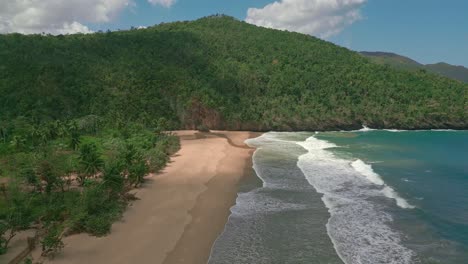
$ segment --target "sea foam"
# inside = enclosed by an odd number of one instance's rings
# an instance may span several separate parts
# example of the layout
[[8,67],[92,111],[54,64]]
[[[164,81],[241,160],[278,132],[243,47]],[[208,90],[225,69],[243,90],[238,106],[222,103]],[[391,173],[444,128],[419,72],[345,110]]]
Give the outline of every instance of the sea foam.
[[402,208],[407,209],[411,209],[416,208],[407,202],[404,198],[400,197],[396,191],[391,187],[385,184],[385,183],[379,174],[375,173],[371,165],[365,163],[359,159],[351,163],[351,165],[356,171],[362,175],[368,180],[374,184],[384,186],[384,188],[380,191],[387,197],[395,200],[397,205]]
[[408,131],[415,132],[436,131],[439,132],[452,132],[457,131],[459,130],[447,129],[434,129],[426,130],[422,129],[418,130],[413,130],[395,129],[374,129],[363,125],[363,127],[362,128],[358,130],[346,131],[340,131],[343,132],[363,132],[378,131],[397,132],[395,133],[402,132],[410,132]]
[[382,178],[367,164],[360,160],[352,161],[336,157],[329,149],[337,146],[327,141],[318,139],[310,136],[305,142],[296,142],[309,152],[300,156],[297,164],[306,177],[308,181],[318,192],[323,194],[322,200],[329,210],[330,216],[327,226],[327,230],[337,253],[343,261],[348,264],[354,263],[367,264],[381,263],[402,264],[412,263],[414,256],[414,252],[402,245],[400,234],[391,228],[388,224],[393,221],[392,215],[387,212],[386,208],[389,204],[376,202],[383,197],[393,198],[397,205],[403,208],[411,208],[411,206],[390,187],[386,185]]
[[[374,129],[366,126],[364,124],[362,129],[361,127],[361,129],[352,131],[353,132],[363,132],[378,131],[378,129]],[[392,132],[404,132],[409,130],[392,129],[382,129],[383,131]]]
[[351,166],[358,172],[365,177],[371,182],[378,185],[383,185],[385,184],[381,177],[376,173],[372,169],[371,165],[365,163],[361,160],[359,159],[351,163]]

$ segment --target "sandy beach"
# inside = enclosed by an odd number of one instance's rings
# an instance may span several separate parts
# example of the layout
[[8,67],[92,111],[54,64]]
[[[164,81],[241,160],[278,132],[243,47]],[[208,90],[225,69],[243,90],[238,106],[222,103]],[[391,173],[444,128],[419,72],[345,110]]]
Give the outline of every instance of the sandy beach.
[[210,133],[199,133],[195,131],[176,131],[181,140],[181,150],[174,155],[169,164],[160,174],[149,176],[143,187],[135,191],[139,199],[132,204],[125,213],[122,220],[113,225],[111,234],[102,238],[91,237],[84,234],[74,235],[64,239],[65,249],[49,263],[79,264],[86,263],[111,263],[116,264],[139,263],[189,263],[194,264],[207,262],[213,243],[223,230],[230,213],[230,207],[235,204],[239,182],[245,177],[251,175],[251,156],[254,150],[244,144],[244,140],[258,135],[247,132],[234,132],[214,131]]

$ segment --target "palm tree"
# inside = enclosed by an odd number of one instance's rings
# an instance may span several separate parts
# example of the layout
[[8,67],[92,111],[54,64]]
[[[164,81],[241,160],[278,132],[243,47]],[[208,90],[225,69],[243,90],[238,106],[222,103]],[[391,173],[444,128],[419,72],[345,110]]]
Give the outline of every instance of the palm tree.
[[102,169],[103,165],[103,161],[101,158],[96,145],[93,143],[88,143],[81,145],[79,159],[79,163],[81,167],[81,172],[79,176],[80,183],[83,184],[85,180],[89,177],[95,176]]

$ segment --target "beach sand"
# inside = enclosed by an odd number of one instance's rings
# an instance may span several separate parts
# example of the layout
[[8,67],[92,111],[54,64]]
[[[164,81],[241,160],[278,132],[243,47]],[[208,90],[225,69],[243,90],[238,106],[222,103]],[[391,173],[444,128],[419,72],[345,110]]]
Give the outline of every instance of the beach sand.
[[173,157],[164,171],[156,175],[150,175],[142,188],[136,190],[136,195],[140,200],[135,201],[124,214],[122,220],[113,225],[111,233],[105,237],[97,238],[82,234],[70,236],[64,239],[65,249],[53,259],[48,261],[52,263],[80,264],[107,263],[119,264],[138,263],[166,264],[179,263],[207,263],[212,245],[224,228],[230,213],[230,207],[235,204],[239,182],[246,176],[252,175],[251,156],[254,150],[244,144],[245,139],[259,135],[247,132],[236,132],[214,131],[210,133],[199,133],[195,131],[177,131],[176,133],[181,139],[181,149]]

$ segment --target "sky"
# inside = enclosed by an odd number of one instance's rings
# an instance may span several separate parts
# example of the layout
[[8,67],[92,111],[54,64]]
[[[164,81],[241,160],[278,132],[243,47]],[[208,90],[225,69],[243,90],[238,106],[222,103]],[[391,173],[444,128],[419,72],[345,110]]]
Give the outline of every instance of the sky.
[[299,32],[315,36],[356,51],[379,51],[394,52],[411,58],[424,64],[442,62],[468,67],[468,0],[462,0],[243,0],[24,0],[0,0],[0,33],[17,32],[27,34],[44,32],[54,34],[89,33],[100,30],[128,29],[132,26],[137,27],[182,20],[191,20],[214,14],[226,14],[259,26]]

